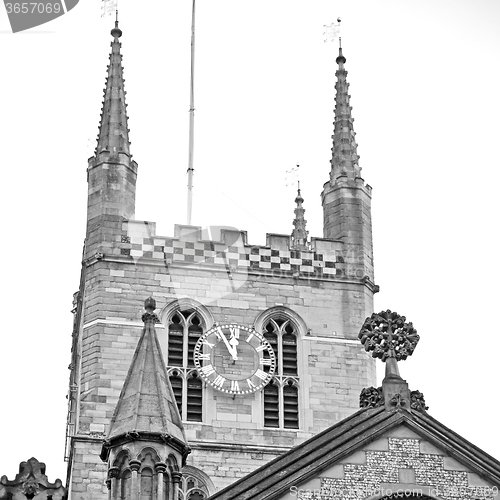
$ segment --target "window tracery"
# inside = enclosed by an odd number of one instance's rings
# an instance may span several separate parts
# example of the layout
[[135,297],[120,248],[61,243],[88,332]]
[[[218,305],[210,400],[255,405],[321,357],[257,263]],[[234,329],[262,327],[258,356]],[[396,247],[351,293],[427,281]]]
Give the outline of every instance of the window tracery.
[[202,471],[192,466],[185,466],[182,470],[183,475],[179,490],[179,500],[203,500],[215,493],[215,488],[209,477]]
[[203,417],[203,384],[196,371],[194,363],[193,354],[196,343],[206,328],[202,315],[196,310],[191,307],[173,310],[167,318],[167,340],[168,352],[166,357],[170,380],[176,401],[182,420],[197,422],[201,422]]
[[283,311],[279,310],[274,314],[269,314],[262,323],[261,331],[266,339],[272,346],[276,354],[277,364],[275,375],[270,383],[264,388],[263,399],[264,427],[295,429],[299,429],[299,369],[298,356],[299,330],[296,322]]

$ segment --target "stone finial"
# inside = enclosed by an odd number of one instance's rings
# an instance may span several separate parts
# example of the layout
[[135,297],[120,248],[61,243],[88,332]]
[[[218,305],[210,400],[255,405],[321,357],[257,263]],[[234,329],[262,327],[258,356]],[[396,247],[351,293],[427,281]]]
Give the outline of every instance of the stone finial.
[[51,497],[54,500],[66,500],[67,496],[67,491],[59,478],[53,483],[49,482],[45,473],[45,464],[40,462],[35,458],[30,458],[29,460],[20,464],[19,471],[14,480],[10,481],[5,475],[0,478],[0,498],[14,498],[17,500],[31,500],[39,494],[43,492],[45,498]]
[[116,14],[115,27],[111,30],[111,34],[114,38],[118,38],[122,36],[122,31],[119,29],[118,24],[118,10],[116,10]]
[[154,298],[150,297],[146,299],[144,303],[144,307],[146,311],[147,312],[142,315],[142,321],[145,323],[149,322],[158,323],[160,322],[158,316],[153,312],[156,308],[156,302]]
[[408,385],[400,376],[397,361],[404,360],[413,353],[419,339],[417,332],[412,323],[407,323],[405,317],[389,310],[379,313],[374,313],[365,320],[358,336],[366,351],[371,352],[374,358],[379,358],[386,363],[386,372],[381,388],[374,388],[364,389],[360,396],[360,407],[373,407],[385,405],[386,409],[398,408],[411,409],[426,409],[425,402],[421,403],[420,398],[415,402],[415,395],[412,400]]
[[156,302],[154,298],[153,297],[149,297],[145,300],[144,304],[144,308],[149,312],[153,312],[156,308]]
[[379,358],[385,362],[392,357],[395,361],[404,360],[409,356],[413,354],[415,348],[420,338],[412,323],[406,323],[406,318],[388,310],[380,313],[373,313],[371,317],[367,318],[364,323],[358,336],[366,351],[372,351],[373,358]]

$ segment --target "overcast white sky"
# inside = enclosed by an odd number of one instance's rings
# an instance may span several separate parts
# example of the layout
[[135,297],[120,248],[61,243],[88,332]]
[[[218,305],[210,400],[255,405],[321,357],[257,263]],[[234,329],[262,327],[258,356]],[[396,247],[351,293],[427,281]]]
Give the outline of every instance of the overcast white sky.
[[[223,224],[247,230],[250,244],[264,244],[266,232],[291,233],[295,192],[284,185],[284,172],[300,162],[302,191],[310,236],[322,236],[321,189],[328,179],[334,102],[336,44],[323,44],[323,25],[342,17],[342,36],[363,177],[372,186],[376,283],[382,288],[376,297],[375,310],[390,308],[412,320],[422,339],[415,353],[400,369],[412,388],[424,392],[431,415],[487,452],[500,459],[498,376],[499,191],[500,181],[500,2],[494,0],[335,1],[331,0],[197,0],[195,183],[193,222],[198,225]],[[95,146],[113,18],[100,18],[99,1],[82,1],[68,15],[27,32],[11,35],[7,17],[0,7],[0,132],[2,167],[2,331],[0,338],[0,474],[13,478],[20,462],[34,456],[46,462],[49,479],[65,479],[64,444],[72,323],[72,295],[78,288],[86,212],[86,161]],[[119,1],[132,153],[139,165],[136,218],[157,221],[159,235],[173,235],[173,224],[185,222],[189,94],[190,0]]]

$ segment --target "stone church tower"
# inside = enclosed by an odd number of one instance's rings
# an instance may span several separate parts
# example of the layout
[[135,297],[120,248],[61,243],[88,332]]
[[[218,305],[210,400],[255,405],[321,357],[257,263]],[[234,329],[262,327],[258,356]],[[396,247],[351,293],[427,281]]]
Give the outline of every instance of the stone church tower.
[[[139,168],[130,153],[119,28],[117,23],[111,34],[113,38],[96,150],[88,165],[88,219],[79,291],[75,295],[74,320],[67,433],[68,487],[72,500],[124,499],[131,487],[137,496],[162,481],[162,492],[177,490],[180,500],[205,498],[358,410],[361,389],[375,384],[375,363],[356,340],[360,326],[373,311],[374,285],[369,187],[360,176],[343,55],[339,53],[332,157],[330,177],[323,189],[324,237],[308,237],[302,195],[298,191],[292,235],[268,234],[266,246],[249,245],[245,231],[224,229],[211,240],[200,226],[176,225],[173,237],[157,236],[154,222],[135,220],[135,187]],[[153,325],[151,318],[142,321],[144,299],[155,298],[160,323]],[[247,374],[240,380],[230,377],[234,366],[246,363]],[[159,368],[154,372],[137,364],[144,358]],[[142,408],[143,403],[157,409],[152,414]],[[250,341],[261,338],[261,346]]]

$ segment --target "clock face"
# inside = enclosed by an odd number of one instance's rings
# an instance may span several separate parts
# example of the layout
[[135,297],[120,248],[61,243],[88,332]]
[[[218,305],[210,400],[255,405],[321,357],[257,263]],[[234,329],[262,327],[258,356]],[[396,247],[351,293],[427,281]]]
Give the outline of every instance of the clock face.
[[206,382],[219,391],[231,394],[250,394],[263,388],[273,377],[276,367],[276,357],[271,345],[262,335],[251,328],[236,324],[224,324],[214,326],[200,337],[194,349],[194,361],[200,375]]

